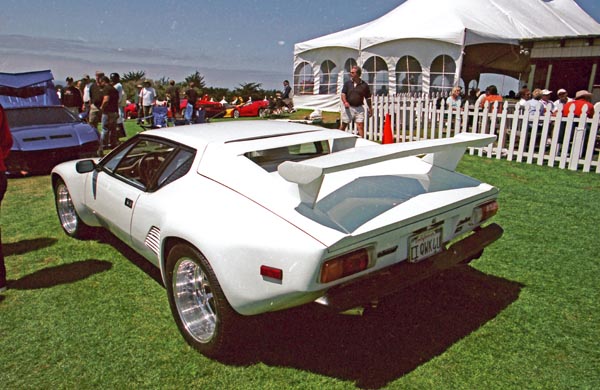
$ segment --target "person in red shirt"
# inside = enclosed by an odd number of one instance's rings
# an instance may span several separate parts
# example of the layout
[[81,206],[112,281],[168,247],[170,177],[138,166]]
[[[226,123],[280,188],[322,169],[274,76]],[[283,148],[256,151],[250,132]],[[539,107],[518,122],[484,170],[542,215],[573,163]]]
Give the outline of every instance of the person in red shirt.
[[[13,144],[12,136],[9,128],[7,118],[3,108],[0,104],[0,205],[7,189],[7,181],[5,160],[7,157]],[[1,236],[0,239],[0,292],[4,292],[7,288],[6,271],[1,241]]]
[[592,118],[594,115],[594,107],[591,102],[592,94],[586,90],[581,90],[576,93],[575,101],[570,101],[564,104],[563,109],[563,116],[568,116],[572,105],[574,108],[574,114],[576,117],[580,117],[582,113],[582,108],[587,105],[587,118]]
[[490,111],[493,110],[493,106],[495,102],[498,102],[498,112],[502,111],[503,98],[498,93],[496,85],[491,85],[486,88],[485,98],[481,101],[480,108],[484,108],[486,101],[489,105],[488,106]]
[[[565,104],[563,108],[563,116],[567,118],[573,106],[573,114],[577,117],[581,117],[584,106],[588,108],[586,114],[587,118],[592,118],[594,115],[594,107],[591,102],[592,94],[586,90],[581,90],[576,93],[575,101],[570,101]],[[579,156],[586,153],[587,149],[588,141],[588,136],[590,129],[590,124],[588,123],[585,128],[585,131],[583,137],[583,144],[581,149],[579,153]]]

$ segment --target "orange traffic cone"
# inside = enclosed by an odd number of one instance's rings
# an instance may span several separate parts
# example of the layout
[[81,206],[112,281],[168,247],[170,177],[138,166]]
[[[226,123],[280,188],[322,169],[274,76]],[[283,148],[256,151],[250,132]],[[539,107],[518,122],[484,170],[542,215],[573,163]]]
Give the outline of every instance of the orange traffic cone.
[[390,144],[394,142],[393,140],[393,136],[391,128],[391,116],[388,112],[385,117],[383,132],[382,144]]

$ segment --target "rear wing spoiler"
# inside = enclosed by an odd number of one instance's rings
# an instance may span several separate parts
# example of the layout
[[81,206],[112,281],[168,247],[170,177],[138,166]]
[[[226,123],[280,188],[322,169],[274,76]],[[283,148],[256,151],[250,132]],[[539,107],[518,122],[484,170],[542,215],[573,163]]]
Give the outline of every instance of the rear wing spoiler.
[[445,169],[454,171],[467,147],[482,147],[488,145],[496,140],[496,136],[487,134],[460,133],[451,138],[417,141],[412,142],[358,147],[299,162],[286,161],[278,166],[278,174],[289,182],[297,183],[299,188],[301,201],[311,207],[315,205],[325,175],[332,173],[369,165],[389,160],[424,154],[423,160],[431,164]]

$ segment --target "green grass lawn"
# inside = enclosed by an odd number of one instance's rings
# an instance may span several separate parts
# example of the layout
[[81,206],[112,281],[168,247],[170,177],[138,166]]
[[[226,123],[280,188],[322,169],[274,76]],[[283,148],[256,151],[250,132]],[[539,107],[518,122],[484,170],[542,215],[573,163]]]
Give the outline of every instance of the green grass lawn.
[[108,234],[90,242],[71,239],[64,235],[56,218],[49,176],[9,179],[9,189],[2,206],[2,232],[10,289],[0,296],[0,386],[4,389],[174,388],[239,389],[346,389],[354,388],[419,389],[596,389],[600,387],[600,204],[600,176],[466,155],[457,170],[500,187],[500,212],[494,219],[505,228],[505,235],[470,266],[451,271],[384,300],[378,311],[368,316],[347,316],[331,313],[316,305],[265,315],[257,321],[252,345],[239,349],[242,364],[225,364],[211,360],[189,348],[177,331],[158,272]]

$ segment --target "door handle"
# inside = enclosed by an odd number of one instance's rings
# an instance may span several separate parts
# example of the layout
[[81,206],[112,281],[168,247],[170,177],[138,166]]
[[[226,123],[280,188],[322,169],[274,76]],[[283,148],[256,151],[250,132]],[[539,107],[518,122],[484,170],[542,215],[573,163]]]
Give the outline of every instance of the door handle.
[[131,199],[127,198],[125,198],[125,202],[124,203],[126,207],[131,208],[133,207],[133,201]]

